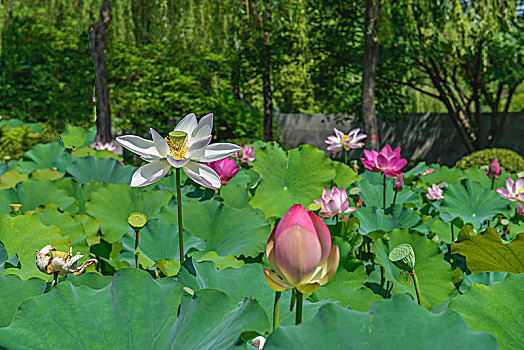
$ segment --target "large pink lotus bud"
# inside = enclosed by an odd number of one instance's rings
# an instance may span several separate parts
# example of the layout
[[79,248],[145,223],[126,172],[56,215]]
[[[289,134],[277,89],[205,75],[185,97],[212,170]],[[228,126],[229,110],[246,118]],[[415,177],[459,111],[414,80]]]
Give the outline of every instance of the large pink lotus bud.
[[235,177],[241,167],[236,165],[236,160],[228,158],[224,158],[217,161],[206,163],[205,164],[215,171],[219,175],[222,185],[227,185],[229,181]]
[[345,213],[352,213],[357,209],[354,207],[350,207],[348,199],[347,194],[344,188],[338,189],[335,185],[331,191],[324,189],[320,200],[316,199],[312,200],[316,203],[321,204],[321,209],[320,214],[326,218],[330,218],[338,214]]
[[337,270],[339,262],[339,251],[338,246],[331,247],[331,235],[326,225],[317,215],[307,211],[301,204],[295,204],[288,210],[279,223],[272,231],[268,239],[265,253],[272,270],[264,268],[265,280],[274,291],[284,291],[295,288],[302,293],[314,293],[320,286],[329,282]]
[[490,179],[494,179],[498,178],[501,174],[501,170],[500,166],[496,157],[492,160],[492,161],[488,169],[486,170],[486,174]]
[[383,172],[386,176],[391,178],[396,177],[401,173],[401,169],[407,164],[407,160],[401,158],[400,153],[400,147],[398,147],[394,150],[391,149],[390,145],[386,145],[380,152],[373,150],[364,150],[365,158],[361,158],[362,163],[364,164],[365,168],[372,172],[381,173]]

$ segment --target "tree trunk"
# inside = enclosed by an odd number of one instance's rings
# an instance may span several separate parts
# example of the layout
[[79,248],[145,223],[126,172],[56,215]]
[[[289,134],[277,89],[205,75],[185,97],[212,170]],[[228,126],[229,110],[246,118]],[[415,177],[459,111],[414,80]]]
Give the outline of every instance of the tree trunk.
[[376,71],[378,61],[379,47],[378,35],[379,25],[379,18],[380,0],[366,0],[365,28],[364,43],[363,68],[361,101],[362,107],[361,111],[364,129],[368,136],[367,141],[367,146],[372,149],[378,149],[379,145],[378,125],[376,115],[375,95]]
[[89,29],[89,47],[94,61],[95,73],[95,84],[97,100],[96,110],[97,116],[96,122],[97,134],[97,140],[104,142],[108,142],[112,140],[111,129],[110,106],[109,91],[107,77],[106,57],[104,51],[107,46],[107,29],[111,21],[111,14],[108,0],[105,0],[102,6],[99,20]]
[[271,30],[270,32],[271,24],[271,1],[267,1],[264,19],[265,22],[263,32],[264,47],[262,51],[263,56],[262,58],[263,70],[262,68],[263,82],[264,107],[263,136],[263,141],[273,141],[273,108],[271,84],[271,47],[270,38]]

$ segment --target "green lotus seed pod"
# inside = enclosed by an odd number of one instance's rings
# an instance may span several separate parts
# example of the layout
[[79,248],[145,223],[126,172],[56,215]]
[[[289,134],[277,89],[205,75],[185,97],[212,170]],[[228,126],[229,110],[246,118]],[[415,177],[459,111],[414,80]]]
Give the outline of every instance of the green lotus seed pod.
[[320,210],[321,208],[321,204],[319,203],[312,203],[308,205],[308,209],[309,211],[313,211]]
[[128,223],[135,231],[139,231],[141,229],[145,226],[147,222],[147,218],[145,214],[138,212],[134,212],[129,215],[128,219]]
[[12,212],[19,212],[21,210],[22,204],[9,204],[10,208]]
[[389,254],[389,260],[398,268],[402,270],[410,272],[414,269],[415,263],[415,256],[414,252],[412,248],[409,244],[401,244],[393,249]]

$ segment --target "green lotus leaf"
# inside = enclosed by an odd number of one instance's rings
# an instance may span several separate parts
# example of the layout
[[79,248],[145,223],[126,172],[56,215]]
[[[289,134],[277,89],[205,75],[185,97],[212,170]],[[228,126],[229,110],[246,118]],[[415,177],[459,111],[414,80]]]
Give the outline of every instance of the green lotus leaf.
[[79,158],[92,156],[96,158],[112,158],[120,161],[123,158],[108,150],[96,150],[90,147],[86,146],[86,147],[74,149],[71,153],[72,155]]
[[450,168],[444,165],[432,164],[431,167],[436,170],[433,173],[426,175],[420,177],[420,180],[427,185],[438,184],[442,182],[446,182],[449,185],[456,183],[465,178],[464,172],[459,169],[455,168]]
[[220,190],[220,194],[223,198],[226,204],[232,207],[237,208],[241,208],[250,206],[248,202],[250,198],[249,189],[251,178],[247,175],[243,169],[240,169],[236,176],[225,186],[222,186]]
[[61,146],[66,148],[70,148],[72,147],[77,148],[81,148],[87,146],[94,141],[95,137],[96,129],[94,128],[87,129],[80,127],[68,125],[65,131],[61,135],[60,133]]
[[361,180],[361,178],[352,168],[341,162],[334,161],[333,164],[336,172],[335,176],[333,180],[334,184],[339,188],[346,188],[355,182]]
[[[252,300],[241,302],[234,301],[222,292],[215,290],[198,290],[192,296],[186,293],[182,298],[182,286],[172,280],[153,280],[147,272],[135,269],[125,269],[115,274],[112,283],[104,288],[96,290],[84,285],[77,287],[67,281],[61,282],[50,292],[44,295],[27,299],[22,303],[9,327],[0,329],[0,346],[7,348],[20,348],[43,349],[54,348],[115,349],[123,348],[132,349],[154,348],[159,349],[223,349],[232,347],[247,331],[262,333],[269,329],[269,321],[262,308]],[[182,299],[182,304],[178,318],[178,309]]]
[[0,304],[0,328],[8,326],[12,319],[18,307],[22,301],[30,297],[43,294],[46,287],[46,282],[40,279],[32,278],[26,281],[22,281],[18,276],[12,275],[0,276],[0,300],[3,300]]
[[202,262],[207,261],[213,262],[218,270],[222,270],[229,267],[234,268],[239,268],[244,265],[244,261],[237,259],[232,253],[224,257],[219,256],[216,252],[212,251],[205,252],[203,251],[194,251],[190,253],[189,252],[188,256],[192,257],[194,261],[198,262]]
[[73,157],[68,153],[56,142],[44,144],[37,144],[30,150],[24,154],[23,159],[19,162],[17,167],[21,173],[29,173],[37,169],[55,168],[60,172],[64,173],[67,167],[71,164]]
[[502,214],[509,216],[511,212],[509,208],[509,201],[503,198],[495,192],[484,188],[479,184],[468,179],[464,179],[459,183],[451,184],[444,192],[444,199],[440,206],[440,212],[449,213],[452,218],[461,217],[465,223],[471,223],[478,230],[485,220],[490,220],[497,214]]
[[33,210],[39,206],[49,203],[54,203],[63,211],[67,210],[71,213],[75,213],[78,209],[78,204],[75,199],[68,195],[68,193],[58,187],[57,182],[63,180],[51,181],[27,180],[17,185],[16,189],[12,189],[0,190],[0,213],[9,213],[11,210],[9,206],[10,203],[17,203],[22,204],[21,212]]
[[349,272],[343,268],[339,267],[333,279],[327,284],[321,287],[316,291],[316,295],[320,298],[328,298],[339,301],[342,306],[349,306],[354,310],[365,312],[368,311],[372,304],[383,298],[379,295],[375,294],[368,288],[365,285],[368,279],[364,265],[360,265],[355,271]]
[[401,270],[395,267],[389,259],[389,254],[392,249],[401,244],[410,244],[415,253],[416,261],[415,269],[420,286],[422,298],[423,306],[430,309],[434,306],[439,304],[449,298],[454,288],[453,282],[453,273],[450,265],[444,259],[437,244],[431,240],[415,231],[411,231],[408,229],[400,229],[387,234],[388,241],[378,240],[372,243],[371,248],[372,252],[376,255],[375,262],[384,267],[384,275],[387,280],[393,283],[392,293],[409,293],[414,299],[416,296],[415,289],[412,282],[408,284],[405,281],[400,275]]
[[3,275],[11,274],[15,274],[24,280],[35,277],[48,280],[49,276],[38,270],[35,264],[35,251],[40,249],[49,244],[61,251],[68,251],[71,244],[70,238],[62,236],[60,230],[55,226],[46,226],[35,216],[18,215],[13,217],[4,214],[0,216],[0,237],[8,255],[18,254],[21,265],[21,269],[7,269],[2,272]]
[[[249,208],[240,209],[231,207],[213,200],[201,202],[195,199],[191,199],[183,204],[183,223],[184,231],[188,231],[194,236],[206,240],[205,251],[216,251],[221,257],[231,254],[235,255],[256,256],[265,249],[265,244],[272,228],[261,211]],[[177,206],[171,205],[163,209],[159,219],[167,222],[178,223]]]
[[99,221],[104,240],[111,244],[121,239],[129,228],[127,220],[129,215],[133,212],[142,212],[150,219],[155,217],[161,208],[167,205],[172,196],[171,192],[165,191],[143,191],[137,188],[132,188],[125,184],[107,184],[107,186],[98,188],[92,192],[89,200],[86,205],[87,212]]
[[112,282],[113,278],[112,276],[103,276],[97,273],[90,272],[78,276],[72,275],[67,275],[67,281],[71,283],[72,285],[76,287],[85,285],[92,289],[102,289],[109,285]]
[[[178,281],[185,286],[195,290],[206,288],[216,289],[221,291],[238,301],[242,301],[244,298],[253,297],[258,301],[268,315],[273,315],[275,291],[268,286],[265,280],[262,266],[258,264],[246,264],[237,269],[233,268],[228,268],[218,271],[214,263],[208,261],[200,263],[191,262],[187,259],[183,267],[180,271]],[[295,324],[295,311],[290,311],[291,291],[282,293],[280,307],[280,325],[291,325]],[[303,319],[307,319],[313,317],[321,306],[330,301],[325,301],[313,303],[305,300],[303,307]]]
[[450,311],[436,315],[420,307],[404,295],[396,295],[391,299],[376,302],[368,314],[347,309],[335,304],[328,304],[322,307],[316,316],[295,327],[283,326],[275,330],[269,337],[263,350],[280,349],[361,349],[365,348],[376,349],[415,349],[430,348],[437,349],[456,348],[479,349],[497,349],[497,342],[490,334],[474,332],[468,329],[462,318],[457,313]]
[[471,285],[475,283],[482,284],[486,286],[489,286],[496,282],[503,280],[509,274],[505,272],[484,272],[486,273],[472,274],[468,274],[470,275],[463,274],[463,279],[460,285],[460,292],[465,293],[469,287]]
[[430,231],[438,235],[439,241],[451,244],[452,240],[452,229],[453,231],[453,236],[456,240],[461,227],[457,221],[461,221],[458,219],[446,222],[439,216],[436,216],[425,222],[426,226],[429,226]]
[[[383,189],[382,176],[377,176],[378,174],[369,172],[365,174],[374,174],[373,179],[370,178],[373,176],[367,175],[362,181],[358,182],[358,185],[361,189],[361,197],[364,203],[368,207],[372,207],[383,208]],[[410,203],[417,207],[421,207],[421,200],[419,194],[406,186],[403,190],[398,193],[395,202],[396,204],[401,205],[405,203]],[[386,208],[391,206],[394,198],[393,181],[392,179],[387,179],[386,186]],[[379,183],[377,183],[376,177],[380,179]]]
[[[465,178],[471,179],[471,180],[476,182],[486,189],[491,189],[492,180],[486,175],[486,169],[481,169],[478,167],[474,166],[469,168],[463,172]],[[493,190],[499,187],[505,188],[506,186],[505,182],[507,177],[511,177],[515,181],[518,177],[515,175],[510,174],[503,170],[498,178],[494,182]]]
[[90,247],[94,245],[100,243],[100,237],[98,233],[100,226],[99,222],[93,217],[86,215],[80,214],[74,216],[73,219],[77,222],[82,224],[84,228],[85,236],[87,242]]
[[0,241],[0,273],[6,268],[20,268],[21,266],[18,255],[14,253],[10,258],[6,250],[2,245]]
[[51,181],[59,179],[61,179],[65,174],[58,171],[54,169],[48,168],[44,169],[37,169],[31,172],[30,175],[31,175],[31,179],[43,181],[49,180]]
[[257,151],[253,169],[260,174],[261,179],[254,196],[249,203],[255,208],[261,209],[267,217],[275,216],[280,218],[294,204],[299,203],[306,207],[316,198],[320,198],[324,188],[329,188],[336,174],[332,161],[321,151],[310,145],[303,145],[286,153],[275,143],[269,143]]
[[25,174],[20,174],[18,168],[14,168],[4,173],[0,176],[0,190],[4,189],[13,188],[19,183],[27,180],[29,175]]
[[[145,268],[153,266],[154,262],[160,260],[170,260],[174,259],[179,260],[179,243],[178,226],[174,224],[160,221],[156,219],[147,220],[146,226],[140,230],[139,239],[139,260]],[[135,259],[134,255],[135,249],[135,232],[131,229],[129,229],[120,241],[124,245],[118,259],[122,261],[127,261],[131,266],[135,266]],[[204,244],[202,239],[197,238],[186,232],[184,235],[184,250],[187,251],[192,248],[200,249]],[[146,265],[144,257],[153,263]]]
[[421,231],[427,230],[424,226],[420,216],[413,211],[400,205],[396,204],[384,210],[374,207],[367,207],[359,208],[354,214],[360,221],[360,225],[359,232],[364,235],[380,230],[387,232],[400,228],[415,228]]
[[502,281],[494,283],[490,286],[486,286],[481,284],[472,284],[464,295],[459,296],[453,299],[449,304],[448,308],[459,313],[464,319],[466,323],[472,330],[488,332],[495,336],[502,350],[507,350],[512,349],[519,350],[524,348],[524,334],[522,330],[524,329],[524,301],[521,299],[524,291],[524,275],[509,275]]
[[520,233],[508,244],[503,243],[499,233],[494,229],[489,227],[485,230],[476,235],[471,235],[472,227],[468,225],[461,230],[457,239],[451,246],[453,254],[460,254],[466,257],[466,265],[472,273],[491,272],[524,273],[524,233]]
[[122,183],[129,184],[132,176],[137,168],[129,165],[123,165],[117,160],[110,158],[97,158],[90,156],[91,157],[75,158],[67,169],[67,173],[73,177],[73,179],[79,183],[87,183],[93,181],[117,184]]

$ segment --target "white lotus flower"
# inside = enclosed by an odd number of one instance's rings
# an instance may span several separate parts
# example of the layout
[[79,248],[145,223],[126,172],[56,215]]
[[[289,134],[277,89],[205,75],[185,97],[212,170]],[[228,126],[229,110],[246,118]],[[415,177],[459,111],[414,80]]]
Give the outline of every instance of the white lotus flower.
[[201,118],[198,124],[195,114],[191,113],[182,119],[165,139],[151,127],[152,140],[147,140],[134,135],[117,136],[116,140],[124,147],[141,156],[141,158],[150,163],[139,168],[134,174],[131,181],[131,187],[139,187],[151,184],[159,180],[167,174],[171,167],[182,168],[189,178],[206,187],[217,189],[221,186],[220,178],[214,170],[207,166],[200,163],[217,161],[233,154],[242,148],[230,143],[218,143],[210,145],[213,120],[213,114],[209,114]]

